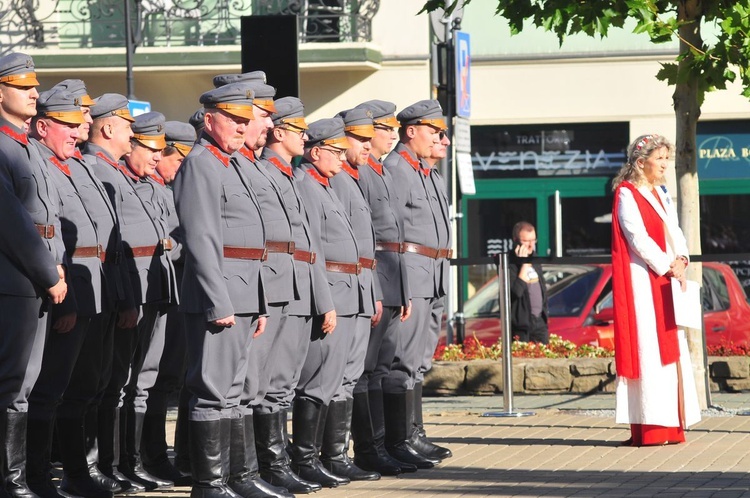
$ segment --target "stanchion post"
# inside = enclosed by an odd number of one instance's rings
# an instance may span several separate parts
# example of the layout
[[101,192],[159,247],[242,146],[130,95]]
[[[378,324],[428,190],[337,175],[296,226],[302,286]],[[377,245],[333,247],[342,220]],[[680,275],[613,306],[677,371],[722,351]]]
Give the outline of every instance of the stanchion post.
[[487,412],[482,415],[484,417],[521,417],[535,415],[535,412],[516,412],[513,408],[512,356],[512,351],[511,322],[510,315],[511,311],[510,300],[510,281],[508,269],[508,254],[504,252],[499,255],[498,274],[498,299],[501,318],[500,322],[501,326],[502,353],[503,375],[503,412]]

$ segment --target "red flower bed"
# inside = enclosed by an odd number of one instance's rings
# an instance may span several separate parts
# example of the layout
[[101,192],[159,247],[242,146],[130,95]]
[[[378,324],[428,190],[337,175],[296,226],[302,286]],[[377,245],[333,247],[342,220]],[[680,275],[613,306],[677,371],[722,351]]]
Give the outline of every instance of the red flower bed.
[[[560,358],[583,357],[614,357],[614,350],[586,345],[578,346],[571,342],[563,340],[558,336],[552,334],[548,345],[532,342],[522,342],[515,340],[511,347],[511,353],[513,357],[526,358]],[[487,359],[492,359],[496,360],[502,358],[502,346],[500,342],[492,344],[484,344],[475,337],[465,338],[463,346],[456,344],[438,346],[433,359],[443,361],[457,361]]]

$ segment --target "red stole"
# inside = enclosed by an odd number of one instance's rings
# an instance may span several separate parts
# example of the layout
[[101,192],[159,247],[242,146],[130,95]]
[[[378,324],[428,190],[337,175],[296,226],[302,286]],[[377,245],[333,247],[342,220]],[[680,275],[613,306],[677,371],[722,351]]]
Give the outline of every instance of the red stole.
[[[636,314],[628,248],[628,244],[620,228],[618,214],[620,188],[627,188],[632,192],[648,234],[654,240],[661,250],[666,251],[666,238],[664,222],[646,198],[630,182],[623,182],[615,192],[612,214],[612,254],[615,356],[617,375],[627,378],[636,379],[640,378]],[[662,365],[674,363],[679,359],[679,349],[672,297],[670,277],[657,275],[652,269],[648,268],[655,313],[657,334]]]

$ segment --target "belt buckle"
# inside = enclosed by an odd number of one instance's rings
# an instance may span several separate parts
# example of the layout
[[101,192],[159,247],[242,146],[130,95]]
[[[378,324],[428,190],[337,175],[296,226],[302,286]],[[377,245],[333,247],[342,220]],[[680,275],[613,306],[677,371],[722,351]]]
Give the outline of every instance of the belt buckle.
[[355,264],[356,270],[356,275],[360,275],[362,269],[362,265],[359,261]]
[[316,262],[317,254],[314,252],[310,251],[309,264],[313,264]]
[[96,249],[96,257],[101,260],[103,252],[103,248],[101,244],[97,244]]
[[295,248],[296,246],[294,241],[289,241],[288,244],[287,252],[288,254],[292,254],[295,252]]
[[406,251],[406,242],[402,242],[398,243],[399,248],[399,252],[400,254],[404,254]]
[[268,256],[268,251],[267,247],[264,247],[262,250],[262,254],[260,260],[262,261],[266,261]]
[[44,225],[44,238],[49,239],[55,238],[54,237],[54,225]]
[[160,241],[163,251],[168,251],[172,250],[172,243],[171,239],[167,238],[163,238],[165,239],[160,239]]

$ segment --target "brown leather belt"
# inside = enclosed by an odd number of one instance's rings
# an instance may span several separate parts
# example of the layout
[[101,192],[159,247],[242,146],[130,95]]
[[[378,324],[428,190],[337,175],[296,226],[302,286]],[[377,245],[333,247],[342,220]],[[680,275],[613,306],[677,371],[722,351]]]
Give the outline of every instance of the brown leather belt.
[[359,259],[359,264],[360,264],[362,268],[370,269],[371,270],[375,270],[377,263],[378,262],[374,259],[362,258]]
[[403,243],[395,242],[377,242],[375,247],[376,251],[393,252],[401,253],[405,252]]
[[295,250],[293,254],[293,259],[297,261],[305,262],[309,264],[314,264],[316,260],[316,252],[311,252],[299,250]]
[[249,260],[255,260],[266,261],[268,252],[266,248],[254,248],[230,246],[223,246],[223,254],[225,258]]
[[54,238],[55,232],[55,226],[53,225],[35,224],[36,229],[42,238],[46,239],[50,239]]
[[433,259],[452,258],[452,249],[437,249],[419,244],[408,242],[403,243],[404,252],[416,253]]
[[355,263],[347,263],[332,261],[326,261],[326,270],[333,272],[350,274],[359,275],[361,272],[362,266],[359,262]]
[[279,253],[294,254],[295,250],[295,243],[292,241],[288,242],[276,241],[267,241],[265,245],[268,253]]
[[90,257],[94,257],[102,259],[102,256],[104,252],[103,248],[100,244],[96,246],[76,247],[74,251],[73,257],[86,258]]
[[129,248],[125,247],[125,252],[131,257],[150,257],[162,251],[168,251],[172,249],[172,241],[168,238],[160,239],[159,244],[152,246],[141,246]]

